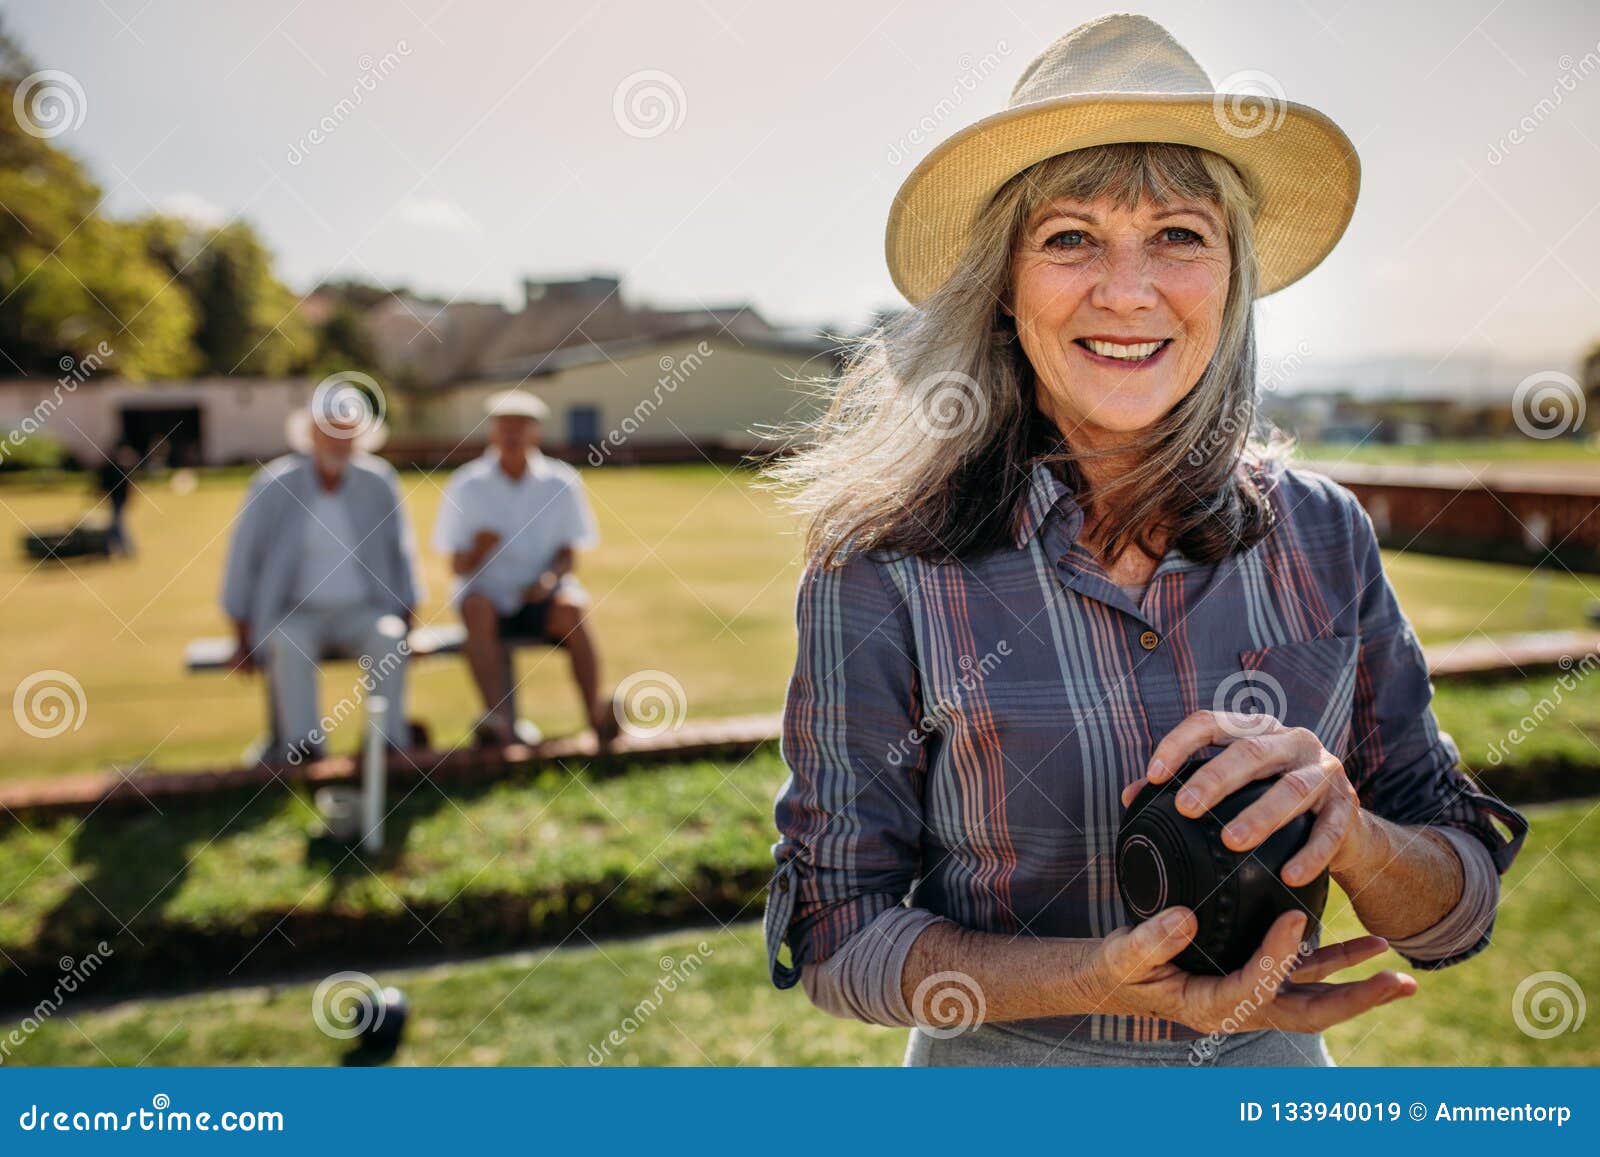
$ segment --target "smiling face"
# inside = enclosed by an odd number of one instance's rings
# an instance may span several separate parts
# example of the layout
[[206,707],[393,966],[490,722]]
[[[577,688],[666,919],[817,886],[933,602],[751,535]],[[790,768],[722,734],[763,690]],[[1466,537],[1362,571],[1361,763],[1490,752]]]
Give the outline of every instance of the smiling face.
[[1221,330],[1230,273],[1230,251],[1219,208],[1208,202],[1175,201],[1164,206],[1145,199],[1134,210],[1108,198],[1089,203],[1057,198],[1033,208],[1012,248],[1010,313],[1014,316],[1020,343],[1036,374],[1039,406],[1076,445],[1106,446],[1159,420],[1191,391],[1212,359]]

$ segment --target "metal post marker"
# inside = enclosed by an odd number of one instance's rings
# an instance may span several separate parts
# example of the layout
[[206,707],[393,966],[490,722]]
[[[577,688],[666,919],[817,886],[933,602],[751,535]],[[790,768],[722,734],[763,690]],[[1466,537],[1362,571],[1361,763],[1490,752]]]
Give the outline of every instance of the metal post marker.
[[387,759],[386,722],[388,703],[385,696],[371,696],[366,701],[366,717],[367,731],[363,765],[362,808],[362,842],[364,851],[374,854],[381,852],[383,847],[383,828],[386,791],[386,763]]

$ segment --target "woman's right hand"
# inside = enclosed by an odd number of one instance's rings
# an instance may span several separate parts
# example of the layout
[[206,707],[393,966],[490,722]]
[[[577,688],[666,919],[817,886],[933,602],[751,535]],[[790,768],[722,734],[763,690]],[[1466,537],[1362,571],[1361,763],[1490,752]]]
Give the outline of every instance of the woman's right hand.
[[1198,928],[1191,910],[1175,906],[1136,926],[1121,928],[1104,938],[1090,963],[1090,983],[1102,1002],[1101,1012],[1159,1017],[1205,1032],[1233,1033],[1269,1028],[1295,1032],[1317,1032],[1417,991],[1414,977],[1387,969],[1357,982],[1323,983],[1324,977],[1378,955],[1388,947],[1385,939],[1371,935],[1323,947],[1301,958],[1299,952],[1308,917],[1301,911],[1284,912],[1273,924],[1251,962],[1238,971],[1224,976],[1195,975],[1178,967],[1171,960],[1186,947]]

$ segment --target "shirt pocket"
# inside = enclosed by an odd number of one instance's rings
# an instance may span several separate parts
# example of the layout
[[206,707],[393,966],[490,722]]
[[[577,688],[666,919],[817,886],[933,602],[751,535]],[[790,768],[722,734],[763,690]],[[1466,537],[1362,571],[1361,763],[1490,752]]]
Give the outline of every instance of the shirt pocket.
[[1287,727],[1305,727],[1315,734],[1325,749],[1342,760],[1347,756],[1350,745],[1355,686],[1358,672],[1360,641],[1358,636],[1331,636],[1247,650],[1240,653],[1240,672],[1226,680],[1217,697],[1219,709],[1263,712],[1275,716]]

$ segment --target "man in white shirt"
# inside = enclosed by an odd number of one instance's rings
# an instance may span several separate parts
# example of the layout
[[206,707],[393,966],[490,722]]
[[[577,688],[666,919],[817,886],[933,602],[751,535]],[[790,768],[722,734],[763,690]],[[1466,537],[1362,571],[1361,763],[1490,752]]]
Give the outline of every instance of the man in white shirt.
[[594,519],[577,472],[571,466],[543,455],[538,448],[540,424],[549,411],[541,399],[518,389],[493,394],[487,402],[492,444],[484,455],[454,472],[447,484],[434,534],[434,548],[449,555],[456,580],[455,599],[468,632],[466,655],[486,709],[477,729],[481,741],[507,744],[515,733],[502,639],[531,637],[565,648],[586,716],[602,748],[614,739],[620,727],[609,699],[599,694],[599,655],[586,616],[588,597],[573,574],[576,551],[599,543]]

